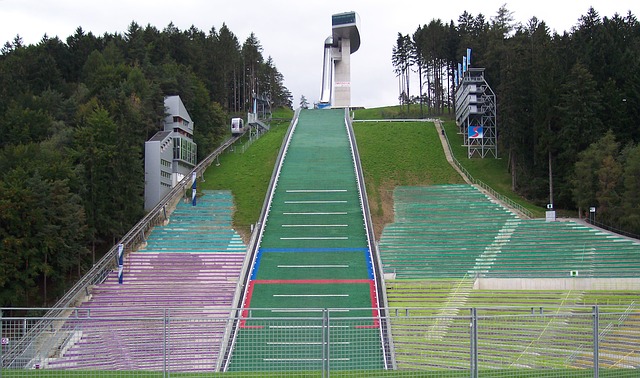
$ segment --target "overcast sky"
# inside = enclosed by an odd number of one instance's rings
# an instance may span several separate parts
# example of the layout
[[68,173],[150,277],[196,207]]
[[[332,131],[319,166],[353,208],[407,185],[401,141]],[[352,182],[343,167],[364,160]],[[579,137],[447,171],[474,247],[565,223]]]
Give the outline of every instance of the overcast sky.
[[397,81],[391,63],[391,53],[398,33],[411,34],[420,26],[435,18],[447,23],[458,18],[465,10],[475,16],[482,12],[488,21],[504,3],[517,22],[525,23],[533,16],[546,22],[551,29],[561,33],[570,30],[592,5],[601,17],[617,14],[625,15],[629,11],[640,18],[640,1],[622,0],[466,0],[416,1],[394,0],[326,0],[306,1],[280,0],[181,0],[177,1],[155,0],[114,0],[104,1],[82,0],[0,0],[0,44],[11,41],[18,33],[27,45],[38,43],[45,34],[66,40],[78,26],[97,35],[105,33],[123,33],[133,20],[143,27],[149,24],[161,30],[171,22],[183,31],[192,25],[207,33],[213,26],[217,31],[224,22],[238,38],[241,45],[253,31],[261,43],[265,59],[270,55],[285,79],[285,86],[292,92],[294,107],[298,107],[302,94],[311,103],[316,102],[320,95],[324,39],[331,34],[331,14],[349,11],[358,12],[361,20],[361,47],[351,58],[352,105],[370,107],[398,104]]

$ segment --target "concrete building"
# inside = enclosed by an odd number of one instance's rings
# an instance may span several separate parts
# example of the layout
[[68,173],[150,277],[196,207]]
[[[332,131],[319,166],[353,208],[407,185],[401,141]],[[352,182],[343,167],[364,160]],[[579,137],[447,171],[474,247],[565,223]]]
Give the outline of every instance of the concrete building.
[[149,211],[160,202],[164,196],[194,168],[197,163],[197,147],[193,140],[193,132],[194,124],[179,96],[165,96],[164,103],[166,115],[164,122],[164,130],[157,133],[145,143],[145,210]]

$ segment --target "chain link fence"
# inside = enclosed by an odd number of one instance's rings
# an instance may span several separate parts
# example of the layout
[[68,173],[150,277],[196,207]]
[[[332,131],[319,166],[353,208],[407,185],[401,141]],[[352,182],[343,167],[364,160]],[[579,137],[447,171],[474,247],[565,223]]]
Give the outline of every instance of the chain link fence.
[[[627,307],[598,306],[545,308],[502,307],[461,309],[456,312],[438,308],[388,309],[379,313],[389,314],[385,319],[360,318],[347,315],[352,309],[283,310],[273,309],[245,313],[246,319],[229,315],[242,312],[199,309],[122,309],[117,316],[90,309],[68,309],[63,316],[44,319],[36,314],[46,310],[2,309],[2,333],[1,377],[23,377],[46,374],[50,376],[101,376],[128,377],[141,374],[145,376],[193,375],[348,377],[390,376],[419,377],[640,377],[640,309],[631,304]],[[26,346],[19,341],[43,320],[50,326]],[[391,337],[382,337],[382,324],[390,324]],[[225,332],[235,326],[239,332]]]

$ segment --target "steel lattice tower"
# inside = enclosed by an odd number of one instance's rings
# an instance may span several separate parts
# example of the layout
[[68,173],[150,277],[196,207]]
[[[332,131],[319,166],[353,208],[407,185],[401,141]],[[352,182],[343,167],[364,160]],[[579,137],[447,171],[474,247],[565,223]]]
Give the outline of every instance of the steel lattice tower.
[[477,157],[484,158],[490,155],[497,159],[496,98],[495,94],[484,78],[484,68],[473,68],[469,67],[462,76],[455,94],[456,116],[456,122],[464,138],[464,145],[468,147],[468,158]]

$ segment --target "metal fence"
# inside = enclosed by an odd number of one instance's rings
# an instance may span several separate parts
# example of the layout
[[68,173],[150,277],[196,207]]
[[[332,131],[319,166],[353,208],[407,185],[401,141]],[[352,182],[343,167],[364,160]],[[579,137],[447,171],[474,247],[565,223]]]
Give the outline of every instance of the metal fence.
[[[386,319],[351,317],[348,309],[254,310],[237,319],[230,315],[238,312],[228,309],[153,309],[147,308],[102,310],[81,308],[67,309],[65,316],[50,318],[25,315],[26,309],[2,309],[2,338],[1,377],[13,377],[52,374],[57,377],[106,375],[127,377],[140,374],[165,377],[171,374],[254,376],[425,377],[638,377],[640,366],[640,309],[631,305],[626,307],[603,306],[466,308],[457,310],[435,308],[385,309]],[[18,354],[7,354],[30,329],[44,321],[51,327]],[[380,343],[379,325],[389,321],[392,337],[384,347]],[[239,327],[236,338],[228,343],[223,340],[225,329],[235,324]],[[18,355],[28,361],[19,368],[15,361],[5,360],[8,355]]]

